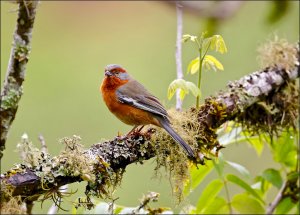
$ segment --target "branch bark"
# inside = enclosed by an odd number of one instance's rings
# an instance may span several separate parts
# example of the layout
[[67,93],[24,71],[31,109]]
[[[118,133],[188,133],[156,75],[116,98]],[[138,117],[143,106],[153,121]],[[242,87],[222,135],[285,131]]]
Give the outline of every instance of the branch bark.
[[[2,186],[1,199],[8,201],[10,196],[16,196],[20,195],[28,200],[32,197],[44,194],[53,188],[57,188],[63,185],[75,182],[87,181],[88,183],[97,181],[97,190],[103,191],[101,186],[106,182],[102,180],[108,175],[121,169],[125,169],[127,165],[147,160],[156,156],[159,143],[151,141],[154,130],[150,127],[145,133],[134,133],[129,136],[123,137],[116,137],[115,139],[101,143],[94,144],[90,149],[84,150],[79,150],[74,139],[66,141],[68,147],[68,153],[64,152],[57,156],[51,158],[42,152],[39,155],[37,164],[33,165],[19,164],[5,173],[1,175],[1,184]],[[294,69],[289,71],[281,68],[267,68],[261,71],[255,72],[229,84],[227,88],[219,93],[214,97],[206,99],[205,103],[200,109],[192,110],[197,112],[198,123],[205,127],[204,132],[210,132],[228,120],[233,120],[250,107],[258,102],[264,101],[271,94],[280,92],[280,88],[287,83],[292,82],[300,76],[298,60]],[[220,106],[225,114],[219,114]],[[95,187],[89,186],[89,190],[95,189]],[[210,142],[203,137],[202,141],[206,141]],[[211,105],[213,100],[214,107]]]
[[17,22],[16,28],[13,37],[14,37],[13,46],[10,57],[5,80],[1,92],[1,103],[0,110],[1,122],[0,127],[1,131],[0,142],[0,160],[2,158],[8,133],[16,114],[18,108],[18,104],[21,97],[23,93],[22,83],[23,83],[26,71],[26,67],[29,57],[31,40],[32,36],[32,31],[36,13],[37,6],[40,1],[31,1],[19,0],[18,2],[19,6]]

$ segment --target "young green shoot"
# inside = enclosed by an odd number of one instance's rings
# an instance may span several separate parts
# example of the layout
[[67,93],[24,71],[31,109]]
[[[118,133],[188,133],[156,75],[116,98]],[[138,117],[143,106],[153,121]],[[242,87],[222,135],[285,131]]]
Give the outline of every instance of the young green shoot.
[[205,37],[205,33],[201,33],[203,34],[199,37],[187,34],[183,35],[182,42],[186,42],[190,41],[196,44],[198,51],[198,57],[192,60],[189,64],[187,69],[187,73],[196,74],[198,71],[198,81],[196,86],[193,82],[189,82],[182,79],[176,79],[169,84],[168,93],[168,98],[171,99],[177,89],[180,89],[180,99],[184,99],[185,95],[191,91],[196,98],[196,107],[198,108],[200,104],[201,90],[201,84],[203,67],[207,70],[212,70],[216,71],[220,70],[224,70],[223,65],[213,56],[207,54],[210,49],[222,54],[227,52],[226,46],[222,36],[218,35],[214,35],[210,37]]

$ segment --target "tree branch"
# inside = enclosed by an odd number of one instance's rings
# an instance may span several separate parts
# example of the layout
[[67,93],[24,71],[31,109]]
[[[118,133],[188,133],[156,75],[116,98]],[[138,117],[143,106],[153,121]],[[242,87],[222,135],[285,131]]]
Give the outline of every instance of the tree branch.
[[267,208],[266,214],[269,215],[273,214],[274,211],[277,206],[281,201],[282,199],[283,201],[284,196],[285,195],[283,195],[286,189],[287,189],[287,184],[289,183],[285,182],[284,182],[282,186],[274,200]]
[[[26,161],[22,164],[18,164],[12,169],[1,175],[1,197],[2,201],[9,201],[10,197],[20,195],[28,200],[39,195],[46,194],[53,190],[57,189],[63,185],[75,182],[88,181],[87,192],[99,195],[106,193],[105,185],[120,182],[116,173],[125,169],[127,165],[147,160],[157,155],[157,148],[163,143],[150,140],[156,131],[152,128],[148,128],[144,133],[137,132],[125,137],[116,137],[115,139],[101,143],[94,144],[91,148],[86,150],[81,147],[79,137],[68,138],[62,139],[67,148],[60,155],[53,157],[40,151],[32,150],[30,152],[34,160]],[[209,134],[216,138],[215,129],[226,121],[238,119],[241,114],[245,114],[251,107],[259,102],[265,101],[271,96],[277,95],[284,90],[283,86],[294,83],[294,80],[300,76],[298,60],[293,70],[287,70],[277,67],[264,69],[246,76],[237,81],[230,83],[226,89],[220,92],[214,97],[206,99],[205,104],[198,109],[189,110],[197,113],[197,122],[203,127],[198,142],[205,143],[207,147],[216,144],[206,135]],[[276,123],[280,126],[294,124],[290,118],[286,118]],[[28,140],[25,139],[23,144],[28,146]],[[282,107],[279,111],[283,113],[286,107]],[[170,153],[169,149],[165,148],[165,154]],[[292,106],[298,111],[299,106]],[[297,54],[299,57],[299,50]]]
[[[183,20],[183,13],[182,9],[181,2],[177,1],[176,4],[177,23],[177,31],[176,46],[176,50],[175,57],[176,61],[177,79],[181,79],[183,78],[182,63],[182,41],[181,43],[182,38]],[[181,90],[177,89],[176,94],[176,110],[181,111],[182,109],[182,101],[180,98],[180,91]]]
[[32,36],[32,32],[38,1],[32,1],[18,0],[19,8],[16,29],[14,33],[14,39],[7,71],[6,76],[3,87],[1,91],[1,104],[0,109],[1,123],[0,127],[1,131],[0,142],[0,161],[2,157],[5,145],[9,130],[14,119],[18,108],[18,104],[21,97],[23,93],[22,84],[24,80],[26,70],[26,66],[29,58],[31,38]]

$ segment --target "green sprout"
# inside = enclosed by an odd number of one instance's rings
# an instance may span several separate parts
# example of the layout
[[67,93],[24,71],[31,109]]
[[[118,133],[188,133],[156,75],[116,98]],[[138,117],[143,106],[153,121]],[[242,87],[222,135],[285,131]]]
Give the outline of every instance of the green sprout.
[[198,57],[190,61],[187,69],[187,73],[196,74],[198,71],[198,81],[197,86],[192,82],[185,81],[184,79],[176,79],[169,84],[168,91],[168,99],[170,100],[178,88],[180,91],[180,99],[183,100],[186,94],[188,94],[190,90],[196,98],[196,108],[198,108],[201,94],[201,83],[203,66],[207,70],[212,70],[216,71],[220,70],[224,70],[223,65],[213,56],[207,54],[210,49],[222,54],[227,52],[226,46],[222,36],[218,35],[214,35],[210,37],[205,37],[205,33],[201,33],[203,34],[199,37],[187,34],[183,35],[182,42],[186,42],[191,41],[197,44],[198,52]]

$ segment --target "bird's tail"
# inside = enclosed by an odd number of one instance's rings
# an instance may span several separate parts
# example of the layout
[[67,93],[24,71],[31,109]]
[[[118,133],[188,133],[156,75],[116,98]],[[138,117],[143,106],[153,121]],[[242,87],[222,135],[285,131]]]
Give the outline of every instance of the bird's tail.
[[163,119],[160,121],[161,126],[166,130],[175,141],[181,145],[188,155],[189,157],[194,158],[195,158],[195,156],[194,152],[190,146],[176,133],[170,125],[170,124],[167,120]]

